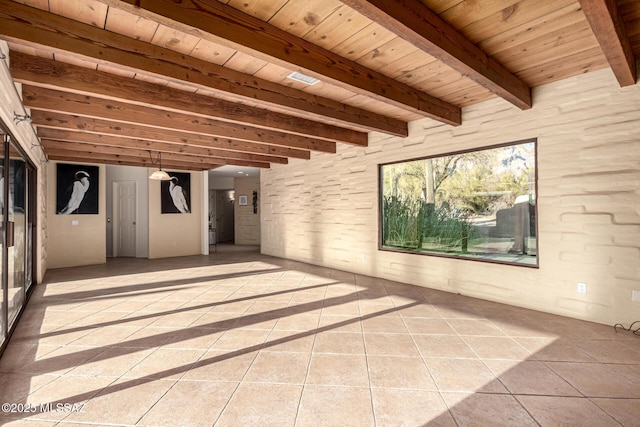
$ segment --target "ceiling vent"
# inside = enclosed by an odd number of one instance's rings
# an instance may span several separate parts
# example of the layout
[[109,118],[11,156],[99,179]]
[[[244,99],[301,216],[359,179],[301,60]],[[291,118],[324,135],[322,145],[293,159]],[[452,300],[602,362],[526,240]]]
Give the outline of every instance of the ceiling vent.
[[309,76],[303,74],[298,72],[293,72],[287,76],[289,78],[308,85],[314,85],[319,82],[319,80]]

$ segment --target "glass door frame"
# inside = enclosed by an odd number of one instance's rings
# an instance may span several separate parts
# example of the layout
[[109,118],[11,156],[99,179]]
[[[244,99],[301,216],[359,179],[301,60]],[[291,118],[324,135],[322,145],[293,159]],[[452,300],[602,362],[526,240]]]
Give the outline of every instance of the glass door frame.
[[[1,259],[0,264],[0,291],[2,294],[2,306],[0,310],[0,332],[3,336],[0,336],[0,356],[1,356],[8,342],[10,335],[9,321],[8,284],[8,270],[6,267],[7,254],[6,245],[7,235],[6,230],[8,219],[5,209],[6,202],[0,208],[0,215],[2,219],[2,223],[0,226],[0,255]],[[2,182],[5,184],[0,189],[2,193],[3,200],[7,200],[8,194],[8,183],[7,179],[8,173],[7,167],[5,167],[10,137],[8,132],[5,130],[2,122],[0,122],[0,136],[2,139],[2,150],[0,164],[2,167]]]
[[[26,279],[23,285],[25,289],[25,297],[12,324],[9,325],[8,275],[9,271],[9,263],[7,245],[9,238],[9,216],[6,207],[10,204],[5,202],[0,213],[2,220],[2,225],[0,234],[1,254],[2,259],[1,270],[0,292],[2,292],[2,307],[0,311],[1,320],[5,327],[4,336],[0,336],[0,358],[6,347],[35,288],[33,281],[36,276],[36,271],[37,219],[37,190],[38,186],[37,175],[37,168],[26,154],[10,131],[9,131],[0,120],[0,134],[3,146],[2,159],[0,163],[3,167],[3,179],[4,185],[1,189],[4,201],[9,201],[10,171],[10,148],[17,152],[25,163],[25,186],[26,190],[25,199],[26,206],[25,213],[25,227],[31,241],[31,247],[26,247],[24,253],[25,261],[25,278],[30,276],[32,283],[27,286]],[[26,274],[28,268],[30,274]]]

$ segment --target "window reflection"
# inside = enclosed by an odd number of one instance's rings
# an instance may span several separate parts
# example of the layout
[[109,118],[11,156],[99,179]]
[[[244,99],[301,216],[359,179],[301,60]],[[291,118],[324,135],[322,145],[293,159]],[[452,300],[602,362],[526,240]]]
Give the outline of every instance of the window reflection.
[[532,140],[493,148],[384,165],[380,167],[381,185],[381,242],[384,249],[476,259],[537,266],[536,187],[536,141]]
[[25,282],[25,249],[26,245],[25,194],[26,184],[25,163],[11,144],[10,149],[8,193],[7,209],[8,221],[7,233],[8,271],[8,278],[9,326],[10,328],[25,302],[26,289]]

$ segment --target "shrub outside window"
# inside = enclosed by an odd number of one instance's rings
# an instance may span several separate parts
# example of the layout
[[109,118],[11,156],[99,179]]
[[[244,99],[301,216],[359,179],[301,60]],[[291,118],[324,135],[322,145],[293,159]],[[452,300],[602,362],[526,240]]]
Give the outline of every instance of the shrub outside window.
[[381,249],[537,267],[536,160],[536,139],[471,151],[382,165],[379,168],[381,194],[380,201],[381,218],[380,243]]

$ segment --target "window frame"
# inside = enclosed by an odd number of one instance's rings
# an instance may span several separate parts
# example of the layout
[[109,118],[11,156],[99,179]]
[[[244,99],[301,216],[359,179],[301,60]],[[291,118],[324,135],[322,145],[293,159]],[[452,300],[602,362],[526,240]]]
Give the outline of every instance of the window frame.
[[[538,163],[538,137],[533,137],[525,139],[489,145],[478,147],[435,154],[426,156],[387,162],[378,164],[378,249],[379,251],[451,259],[463,261],[470,261],[519,267],[540,269],[540,246],[539,233],[538,184],[539,174]],[[533,142],[534,166],[534,183],[533,187],[534,191],[534,207],[536,242],[536,248],[535,263],[523,263],[501,260],[485,258],[480,256],[472,256],[461,254],[454,254],[438,252],[419,251],[387,246],[383,245],[383,232],[384,214],[383,210],[384,190],[384,179],[383,168],[386,166],[444,157],[484,151],[525,144]]]

